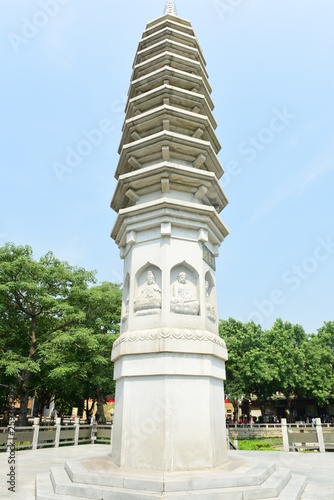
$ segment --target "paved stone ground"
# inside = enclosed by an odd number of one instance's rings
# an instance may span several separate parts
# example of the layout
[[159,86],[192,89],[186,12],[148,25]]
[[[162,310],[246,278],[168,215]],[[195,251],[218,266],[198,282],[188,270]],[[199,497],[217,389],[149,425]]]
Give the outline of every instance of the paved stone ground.
[[[110,446],[102,445],[82,445],[75,447],[63,447],[56,449],[48,449],[20,451],[16,453],[16,493],[8,492],[7,476],[9,472],[8,457],[7,453],[0,453],[0,499],[5,500],[35,500],[35,480],[36,474],[49,471],[51,467],[62,466],[67,459],[93,458],[110,453]],[[320,453],[316,452],[306,453],[295,453],[252,451],[230,451],[232,456],[251,457],[255,459],[275,461],[281,466],[290,468],[293,473],[300,474],[308,477],[308,483],[301,500],[334,500],[334,452]]]
[[308,483],[302,497],[302,500],[334,500],[334,452],[318,453],[320,452],[309,452],[305,453],[301,452],[264,452],[238,451],[233,453],[255,458],[255,453],[258,460],[275,460],[280,466],[290,468],[293,473],[306,476]]

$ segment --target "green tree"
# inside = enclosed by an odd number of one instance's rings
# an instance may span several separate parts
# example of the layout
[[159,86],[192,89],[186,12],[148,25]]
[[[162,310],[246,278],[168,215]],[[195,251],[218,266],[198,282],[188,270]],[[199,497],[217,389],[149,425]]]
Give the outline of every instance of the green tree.
[[113,379],[113,365],[110,360],[112,346],[120,331],[120,326],[122,299],[122,292],[119,285],[104,281],[101,285],[93,287],[89,290],[89,294],[86,303],[85,311],[86,315],[86,325],[93,330],[99,344],[99,355],[103,358],[104,362],[99,362],[96,358],[92,378],[95,389],[95,396],[97,403],[97,411],[99,415],[99,423],[105,423],[103,407],[105,399],[108,395],[114,396],[115,390],[115,383]]
[[306,355],[308,341],[308,337],[303,328],[299,324],[294,325],[289,322],[284,322],[279,317],[273,325],[271,329],[265,332],[267,349],[267,361],[272,367],[275,372],[275,381],[276,391],[281,393],[286,397],[288,409],[288,420],[291,413],[293,403],[295,399],[306,395],[305,373],[306,361]]
[[317,334],[312,334],[309,340],[305,346],[305,361],[304,382],[307,393],[311,396],[314,397],[319,405],[323,406],[334,398],[334,321],[330,322],[325,322],[323,326],[319,329]]
[[91,408],[88,404],[89,399],[96,401],[100,424],[105,422],[103,407],[105,397],[114,393],[113,366],[110,360],[112,346],[119,333],[119,329],[122,293],[119,286],[109,282],[105,282],[98,286],[91,287],[80,298],[80,308],[86,316],[82,327],[54,334],[48,344],[44,344],[41,348],[41,352],[49,368],[48,380],[55,388],[57,409],[61,403],[76,402],[77,407],[82,408],[84,400],[86,413],[90,416]]
[[248,398],[252,395],[256,396],[261,409],[262,414],[264,414],[264,408],[267,401],[271,398],[274,388],[273,381],[274,383],[276,373],[271,364],[267,362],[267,356],[266,341],[264,333],[261,327],[253,322],[245,323],[230,318],[225,321],[220,321],[219,328],[219,334],[226,342],[229,358],[226,364],[226,392],[236,404],[237,400],[244,397]]
[[27,422],[27,411],[28,397],[34,393],[34,383],[40,382],[43,360],[40,355],[39,347],[48,342],[58,333],[62,333],[83,322],[85,315],[77,306],[80,297],[87,289],[89,284],[95,281],[94,274],[83,269],[71,266],[66,262],[60,261],[50,252],[41,257],[38,261],[34,260],[31,246],[16,246],[9,242],[0,249],[0,349],[1,353],[0,368],[11,384],[15,385],[20,399],[20,413],[19,424],[24,426]]

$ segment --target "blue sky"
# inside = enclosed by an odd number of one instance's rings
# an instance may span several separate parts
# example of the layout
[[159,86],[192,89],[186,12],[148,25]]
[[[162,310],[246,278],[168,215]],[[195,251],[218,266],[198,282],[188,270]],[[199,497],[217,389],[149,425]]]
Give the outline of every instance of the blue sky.
[[[332,0],[240,0],[204,1],[176,0],[178,15],[191,21],[207,62],[218,127],[217,134],[222,146],[219,157],[226,171],[221,181],[230,203],[221,215],[231,233],[222,244],[217,266],[218,309],[220,318],[252,319],[267,329],[278,318],[303,325],[307,333],[315,332],[325,321],[334,320],[333,301],[334,255],[333,192],[334,170],[334,108],[333,101],[334,5]],[[165,0],[122,0],[2,0],[0,25],[1,179],[0,217],[0,243],[31,244],[36,258],[51,249],[57,257],[90,270],[96,269],[99,281],[121,282],[122,265],[116,245],[109,236],[116,215],[108,206],[115,188],[114,173],[117,165],[124,106],[131,73],[131,67],[140,37],[147,23],[162,14]],[[92,145],[85,149],[83,142],[89,137]]]

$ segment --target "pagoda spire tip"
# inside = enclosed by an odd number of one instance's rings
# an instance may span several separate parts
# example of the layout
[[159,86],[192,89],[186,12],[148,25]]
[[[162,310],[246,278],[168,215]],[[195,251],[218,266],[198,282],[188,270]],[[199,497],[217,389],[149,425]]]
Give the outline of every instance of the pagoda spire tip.
[[177,12],[175,4],[176,3],[172,0],[167,0],[166,3],[164,10],[164,15],[169,14],[171,14],[177,16]]

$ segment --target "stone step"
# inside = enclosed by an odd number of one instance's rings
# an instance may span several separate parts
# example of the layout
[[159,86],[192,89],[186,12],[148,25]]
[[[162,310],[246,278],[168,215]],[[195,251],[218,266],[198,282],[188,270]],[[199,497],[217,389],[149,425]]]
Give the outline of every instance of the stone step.
[[212,484],[208,480],[207,488],[200,490],[195,490],[185,493],[180,491],[176,491],[172,493],[166,492],[162,498],[167,500],[185,500],[188,498],[196,498],[202,500],[221,500],[222,498],[225,500],[250,500],[277,499],[290,480],[291,476],[291,472],[287,469],[277,468],[274,473],[270,476],[261,484],[253,486],[243,486],[238,484],[237,479],[235,487],[223,488],[212,488]]
[[[277,500],[299,500],[302,496],[302,495],[307,483],[306,477],[296,474],[292,474],[291,479],[281,493],[277,498]],[[262,500],[270,500],[268,497]]]
[[104,468],[102,463],[100,463],[102,472],[98,472],[95,470],[88,471],[79,461],[72,460],[74,461],[66,461],[65,465],[65,469],[69,477],[74,483],[91,484],[98,485],[102,487],[124,488],[137,490],[156,491],[158,492],[163,490],[163,482],[162,477],[147,472],[144,476],[139,474],[138,471],[124,471],[120,472],[116,467]]
[[[77,500],[98,499],[127,500],[131,499],[136,500],[156,500],[161,499],[161,493],[153,493],[134,490],[126,490],[114,487],[97,486],[96,488],[92,485],[72,483],[67,475],[67,479],[62,473],[66,473],[63,468],[56,471],[54,467],[53,473],[39,474],[36,479],[36,500]],[[80,493],[85,495],[79,496]],[[53,483],[56,481],[56,485]]]
[[288,483],[291,478],[291,474],[290,470],[284,468],[278,467],[273,473],[273,474],[266,479],[259,487],[257,486],[247,487],[243,489],[243,500],[257,500],[265,498],[277,498]]
[[224,466],[220,469],[214,469],[206,471],[198,471],[194,474],[181,472],[169,473],[162,474],[158,472],[146,472],[145,475],[139,474],[137,470],[119,471],[117,467],[112,467],[110,461],[99,462],[100,468],[104,473],[99,473],[87,464],[85,468],[80,461],[66,461],[65,468],[70,478],[74,482],[89,484],[99,484],[99,485],[151,491],[163,491],[167,492],[189,490],[199,490],[206,489],[209,484],[212,489],[235,487],[236,485],[244,487],[260,485],[274,473],[277,467],[274,462],[255,462],[248,459],[244,460],[231,460],[228,465]]
[[[74,482],[70,477],[68,471],[63,468],[52,468],[51,473],[38,475],[36,483],[36,500],[81,500],[85,499],[100,500],[151,500],[155,499],[178,500],[185,500],[191,498],[202,500],[254,500],[267,500],[271,499],[286,500],[299,500],[307,482],[304,477],[292,474],[288,469],[278,467],[265,478],[261,484],[254,484],[250,487],[238,483],[242,476],[231,472],[231,477],[234,481],[234,487],[217,487],[217,482],[208,477],[199,484],[186,484],[182,480],[182,488],[177,490],[175,486],[180,486],[178,481],[166,482],[163,488],[147,478],[146,489],[143,480],[132,477],[132,481],[119,473],[117,478],[113,474],[107,476],[103,474],[90,474],[85,478],[87,482],[79,482],[75,476],[80,468],[80,463],[70,464],[67,467],[74,478]],[[103,482],[108,484],[96,484],[103,477]],[[254,468],[259,468],[259,464]],[[140,484],[140,489],[136,488]]]
[[[36,478],[36,500],[70,500],[71,496],[55,494],[50,473],[44,473],[42,474],[38,474]],[[87,500],[87,498],[81,497],[71,497],[77,500]]]
[[58,468],[51,468],[50,476],[53,487],[55,493],[63,495],[70,495],[75,497],[79,497],[86,498],[94,500],[99,500],[103,498],[103,493],[105,489],[110,487],[92,484],[85,484],[77,482],[73,482],[70,478],[66,470],[63,468],[56,467]]

